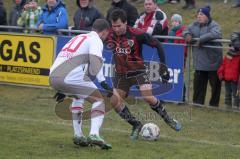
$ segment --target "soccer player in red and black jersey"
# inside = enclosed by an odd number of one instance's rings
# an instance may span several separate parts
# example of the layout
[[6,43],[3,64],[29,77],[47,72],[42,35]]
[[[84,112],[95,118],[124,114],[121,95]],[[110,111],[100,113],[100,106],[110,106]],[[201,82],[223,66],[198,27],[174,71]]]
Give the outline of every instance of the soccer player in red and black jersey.
[[113,81],[114,87],[113,95],[111,98],[111,104],[119,115],[130,124],[133,126],[132,133],[130,137],[132,139],[137,139],[142,126],[141,122],[136,119],[130,112],[126,105],[122,102],[128,94],[129,90],[132,85],[138,85],[140,91],[144,101],[148,103],[152,109],[158,113],[170,127],[177,131],[181,130],[181,124],[176,120],[169,116],[163,106],[161,101],[154,97],[152,93],[152,86],[149,79],[148,69],[144,64],[143,58],[141,53],[142,51],[142,44],[146,44],[157,49],[161,63],[159,72],[163,82],[167,82],[169,79],[169,73],[167,68],[165,64],[165,55],[161,45],[158,40],[153,38],[149,35],[137,29],[127,26],[127,20],[126,13],[122,10],[119,9],[114,11],[111,15],[111,23],[112,27],[110,30],[107,41],[107,45],[112,51],[115,64],[115,76]]

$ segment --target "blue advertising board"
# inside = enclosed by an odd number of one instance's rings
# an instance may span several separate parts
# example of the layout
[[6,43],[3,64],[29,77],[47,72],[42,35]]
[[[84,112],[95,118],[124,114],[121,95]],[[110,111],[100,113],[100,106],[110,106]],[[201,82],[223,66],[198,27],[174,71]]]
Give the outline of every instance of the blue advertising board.
[[[158,69],[159,69],[159,58],[157,52],[157,50],[146,45],[143,45],[142,53],[144,61],[147,65],[149,69],[149,74],[153,89],[153,93],[157,98],[161,100],[174,101],[182,101],[184,80],[184,47],[181,45],[163,44],[163,48],[165,52],[166,64],[170,73],[170,79],[167,84],[161,82]],[[104,63],[103,68],[104,75],[108,83],[108,84],[112,85],[112,80],[114,72],[114,63],[112,63],[112,54],[110,50],[105,48],[103,52]],[[70,37],[62,36],[57,37],[57,50],[56,54],[58,54],[63,46],[70,40]],[[129,95],[136,97],[141,97],[138,89],[134,86],[130,89]],[[100,88],[99,83],[95,82],[98,87]]]

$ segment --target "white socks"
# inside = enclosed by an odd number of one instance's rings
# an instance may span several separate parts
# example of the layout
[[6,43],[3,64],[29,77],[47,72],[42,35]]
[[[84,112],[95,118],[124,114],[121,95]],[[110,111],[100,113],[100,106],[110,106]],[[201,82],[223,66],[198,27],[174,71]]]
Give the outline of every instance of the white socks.
[[[91,115],[91,126],[90,135],[95,135],[99,136],[99,130],[101,127],[103,122],[105,111],[105,106],[104,101],[99,101],[92,104]],[[83,107],[84,99],[73,99],[72,105],[71,105],[73,129],[74,129],[74,136],[80,137],[84,135],[82,131],[82,114],[84,106]]]
[[84,106],[83,107],[84,99],[73,99],[72,106],[71,104],[72,118],[73,122],[74,136],[81,137],[79,136],[83,136],[83,133],[81,128],[82,126],[82,114]]
[[91,117],[91,126],[90,135],[95,135],[99,136],[99,130],[102,125],[104,117],[105,112],[105,108],[104,101],[100,101],[96,102],[92,104]]

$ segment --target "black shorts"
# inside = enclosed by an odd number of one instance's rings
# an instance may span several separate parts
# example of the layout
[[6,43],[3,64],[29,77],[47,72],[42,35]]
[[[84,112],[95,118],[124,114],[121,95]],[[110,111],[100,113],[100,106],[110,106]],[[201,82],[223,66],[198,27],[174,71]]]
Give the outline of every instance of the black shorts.
[[140,71],[129,72],[125,74],[117,73],[115,73],[115,76],[113,81],[114,87],[114,88],[123,90],[125,92],[128,94],[129,91],[131,86],[136,85],[149,84],[151,83],[149,77],[149,71],[146,70]]

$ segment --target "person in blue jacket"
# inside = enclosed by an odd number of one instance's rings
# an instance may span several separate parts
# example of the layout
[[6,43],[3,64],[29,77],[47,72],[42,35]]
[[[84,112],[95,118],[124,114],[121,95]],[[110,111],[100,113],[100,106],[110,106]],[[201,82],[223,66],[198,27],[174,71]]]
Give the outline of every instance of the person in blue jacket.
[[43,34],[57,34],[57,30],[60,29],[67,29],[68,27],[68,18],[67,11],[65,7],[65,6],[61,0],[46,0],[46,4],[44,5],[42,9],[42,13],[39,18],[37,23],[37,27],[41,30],[42,30]]

